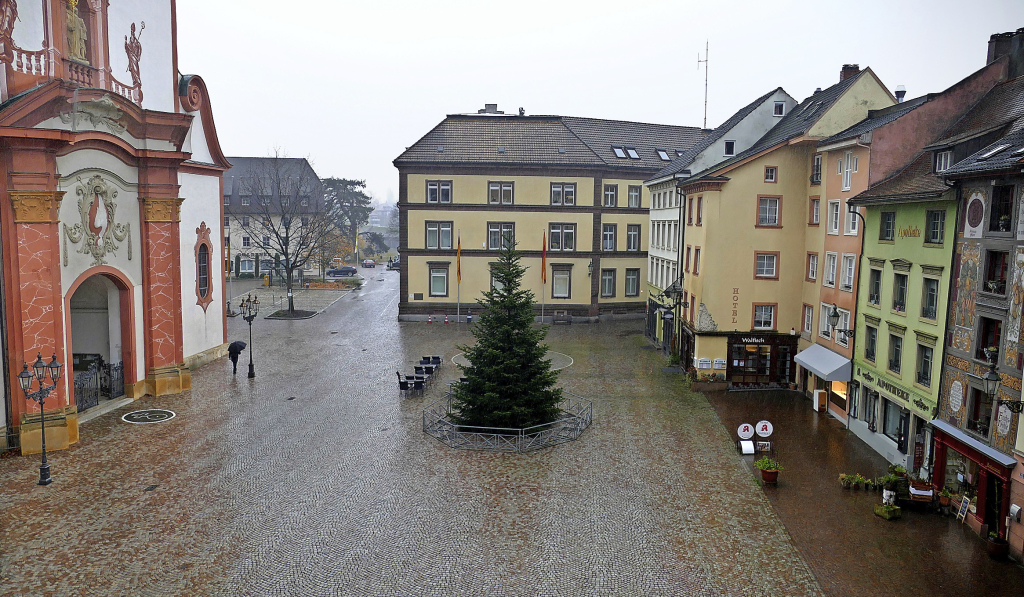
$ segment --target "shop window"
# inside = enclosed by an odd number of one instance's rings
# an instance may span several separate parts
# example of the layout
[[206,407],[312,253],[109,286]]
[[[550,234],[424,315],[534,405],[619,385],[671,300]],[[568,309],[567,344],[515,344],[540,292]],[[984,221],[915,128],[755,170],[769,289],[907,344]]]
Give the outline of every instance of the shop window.
[[985,437],[988,437],[992,417],[993,405],[993,398],[982,390],[975,388],[971,388],[971,394],[966,425],[968,430]]
[[1006,287],[1009,258],[1009,253],[1006,251],[987,251],[986,260],[986,278],[983,290],[996,294],[1005,295],[1006,291]]
[[988,362],[990,358],[990,350],[993,354],[993,358],[998,353],[1001,337],[1001,321],[982,316],[978,318],[979,335],[976,345],[975,358]]
[[908,419],[907,413],[897,404],[891,401],[886,400],[884,404],[883,423],[883,434],[896,442],[898,450],[902,453],[906,453],[906,439]]
[[993,197],[990,212],[989,227],[989,231],[998,232],[1009,232],[1011,229],[1011,224],[1013,212],[1013,185],[1001,185],[993,187]]

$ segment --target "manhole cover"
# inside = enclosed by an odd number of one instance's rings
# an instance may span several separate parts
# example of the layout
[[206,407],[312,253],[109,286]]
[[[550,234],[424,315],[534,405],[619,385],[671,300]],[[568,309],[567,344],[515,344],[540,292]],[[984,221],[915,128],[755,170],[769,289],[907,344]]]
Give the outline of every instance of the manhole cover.
[[172,411],[164,409],[145,409],[129,412],[122,416],[122,420],[129,423],[141,424],[165,422],[175,417],[177,414]]

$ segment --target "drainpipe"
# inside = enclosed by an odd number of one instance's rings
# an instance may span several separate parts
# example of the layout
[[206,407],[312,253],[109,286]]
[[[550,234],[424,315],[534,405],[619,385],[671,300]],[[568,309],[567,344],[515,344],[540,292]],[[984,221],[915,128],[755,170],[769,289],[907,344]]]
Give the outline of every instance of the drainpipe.
[[[674,190],[680,199],[679,205],[680,239],[677,252],[677,270],[679,274],[678,278],[680,289],[683,289],[684,276],[683,261],[682,256],[685,249],[685,240],[687,223],[684,218],[685,208],[688,198],[683,190],[681,185],[678,182]],[[690,365],[682,363],[681,357],[682,351],[680,342],[682,326],[678,311],[679,301],[674,301],[676,307],[674,311],[675,322],[674,323],[674,337],[677,338],[677,351],[680,357],[680,365],[685,372]]]
[[[862,275],[862,268],[861,270],[866,234],[866,220],[857,210],[855,205],[851,205],[847,199],[848,210],[859,218],[861,222],[860,230],[861,244],[860,250],[857,257],[857,269],[854,284],[854,307],[856,310],[859,300],[859,288]],[[851,356],[855,357],[856,351],[856,333],[853,338],[849,338],[850,344]],[[849,405],[848,403],[847,426],[849,430],[851,423],[851,417],[849,415]],[[853,323],[853,329],[856,330],[856,320]],[[851,378],[854,374],[851,370]],[[858,399],[860,393],[858,390]],[[858,315],[860,315],[858,308]]]

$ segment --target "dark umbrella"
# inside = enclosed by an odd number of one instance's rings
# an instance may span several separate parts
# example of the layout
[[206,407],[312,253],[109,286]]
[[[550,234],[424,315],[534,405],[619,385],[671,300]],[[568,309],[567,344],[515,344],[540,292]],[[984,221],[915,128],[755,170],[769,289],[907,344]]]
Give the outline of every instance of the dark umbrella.
[[233,364],[233,374],[237,374],[237,363],[240,352],[246,348],[247,344],[243,341],[234,341],[229,345],[228,350],[230,358]]

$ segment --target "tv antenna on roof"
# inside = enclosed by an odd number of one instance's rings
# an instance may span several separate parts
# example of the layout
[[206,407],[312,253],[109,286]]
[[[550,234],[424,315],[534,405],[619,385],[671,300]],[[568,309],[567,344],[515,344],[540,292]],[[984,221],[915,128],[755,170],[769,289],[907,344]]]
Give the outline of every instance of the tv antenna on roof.
[[701,62],[705,64],[705,91],[704,114],[703,128],[707,129],[707,102],[708,82],[707,73],[708,51],[708,41],[706,40],[705,57],[702,61],[698,51],[697,64],[697,69],[699,70]]

